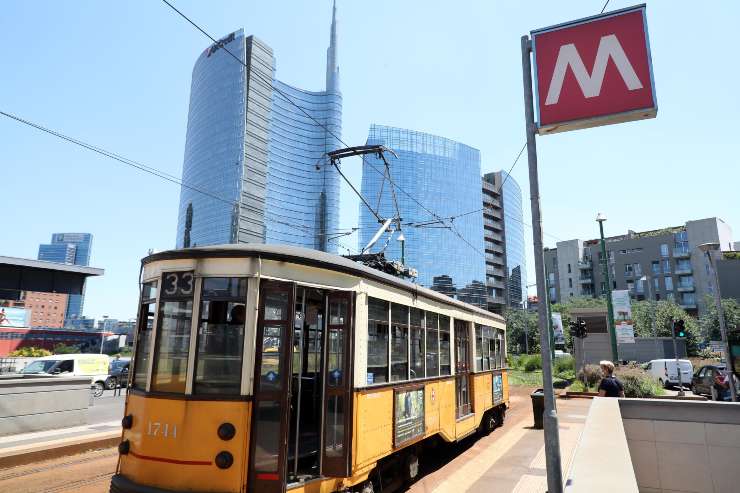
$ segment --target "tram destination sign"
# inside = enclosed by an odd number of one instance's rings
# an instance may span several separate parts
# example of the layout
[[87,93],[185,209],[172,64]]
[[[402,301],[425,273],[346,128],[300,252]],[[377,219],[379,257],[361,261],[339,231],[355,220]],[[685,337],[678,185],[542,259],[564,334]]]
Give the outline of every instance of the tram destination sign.
[[533,31],[531,37],[534,66],[535,106],[537,113],[537,128],[540,135],[650,118],[657,116],[657,107],[647,26],[645,5],[632,7]]

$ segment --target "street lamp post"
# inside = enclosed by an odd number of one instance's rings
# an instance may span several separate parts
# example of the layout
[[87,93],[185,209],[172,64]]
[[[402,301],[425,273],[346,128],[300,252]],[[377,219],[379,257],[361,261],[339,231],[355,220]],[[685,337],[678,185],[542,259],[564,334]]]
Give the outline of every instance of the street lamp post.
[[602,257],[603,276],[605,280],[607,300],[609,330],[612,352],[612,358],[616,364],[618,361],[618,350],[615,330],[616,330],[614,319],[612,300],[612,294],[611,283],[609,275],[608,260],[606,250],[603,226],[603,222],[607,220],[606,216],[602,213],[598,213],[596,219],[599,224],[600,234],[600,242]]
[[726,325],[723,308],[721,302],[721,298],[719,278],[712,254],[719,250],[720,245],[717,243],[707,243],[697,246],[707,257],[710,269],[713,271],[714,287],[714,295],[722,340],[725,354],[726,366],[729,376],[729,388],[731,395],[732,402],[737,402],[737,394],[734,379],[734,370],[731,364],[731,352],[726,330]]

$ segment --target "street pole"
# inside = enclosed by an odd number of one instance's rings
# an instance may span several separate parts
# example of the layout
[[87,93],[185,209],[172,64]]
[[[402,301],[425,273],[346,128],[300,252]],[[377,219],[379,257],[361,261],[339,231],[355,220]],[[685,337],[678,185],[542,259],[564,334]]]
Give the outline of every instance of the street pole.
[[529,354],[528,341],[528,336],[529,338],[528,331],[528,310],[523,311],[523,312],[525,324],[525,354]]
[[555,407],[554,392],[552,384],[552,362],[550,346],[547,298],[545,279],[542,221],[541,217],[536,146],[531,63],[531,43],[528,35],[523,35],[521,39],[526,136],[528,157],[530,193],[537,292],[539,302],[538,309],[543,375],[544,407],[543,419],[548,493],[563,493],[562,473],[559,440],[558,419]]
[[[679,391],[678,396],[684,396],[684,392],[682,382],[682,373],[680,365],[680,361],[679,356],[677,350],[677,346],[676,331],[674,326],[671,327],[672,335],[672,339],[675,359],[679,382]],[[676,321],[672,321],[672,324]]]
[[612,292],[611,283],[609,275],[608,260],[605,243],[603,224],[604,218],[603,220],[600,214],[597,218],[600,230],[600,241],[603,264],[603,275],[606,285],[607,303],[609,330],[612,352],[612,358],[615,364],[618,364],[618,350],[616,336],[616,329],[614,319],[612,300]]
[[711,250],[707,250],[706,253],[710,268],[713,272],[713,276],[715,285],[714,294],[722,341],[724,347],[726,366],[729,376],[729,388],[731,395],[732,402],[737,402],[737,393],[734,380],[734,369],[731,365],[732,361],[729,342],[727,335],[725,318],[721,300],[720,286],[718,273],[711,254]]

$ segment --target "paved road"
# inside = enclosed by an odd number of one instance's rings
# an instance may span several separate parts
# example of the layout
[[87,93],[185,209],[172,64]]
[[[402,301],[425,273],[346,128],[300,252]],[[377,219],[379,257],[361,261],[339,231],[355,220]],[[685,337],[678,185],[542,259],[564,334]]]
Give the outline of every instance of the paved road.
[[105,423],[121,419],[123,416],[125,400],[125,395],[114,396],[112,391],[105,390],[102,397],[92,397],[92,404],[88,409],[88,423],[92,425],[101,423]]

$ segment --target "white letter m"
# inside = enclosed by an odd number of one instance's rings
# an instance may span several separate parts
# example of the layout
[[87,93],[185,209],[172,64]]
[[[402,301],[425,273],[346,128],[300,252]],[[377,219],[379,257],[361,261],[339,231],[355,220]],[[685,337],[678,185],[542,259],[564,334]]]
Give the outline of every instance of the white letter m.
[[630,91],[639,89],[643,87],[618,40],[614,34],[609,34],[600,39],[592,74],[589,75],[579,54],[574,44],[566,44],[561,46],[559,52],[545,104],[550,105],[558,103],[567,68],[570,66],[585,98],[599,97],[609,57],[611,57],[627,87]]

